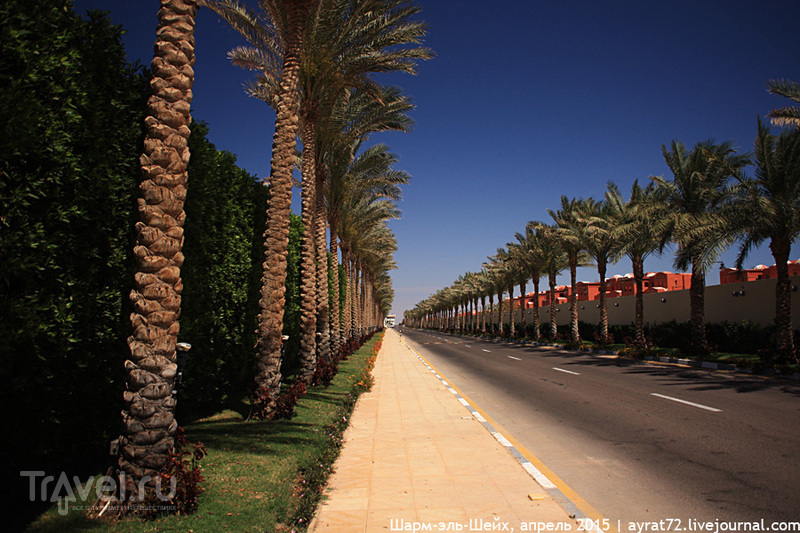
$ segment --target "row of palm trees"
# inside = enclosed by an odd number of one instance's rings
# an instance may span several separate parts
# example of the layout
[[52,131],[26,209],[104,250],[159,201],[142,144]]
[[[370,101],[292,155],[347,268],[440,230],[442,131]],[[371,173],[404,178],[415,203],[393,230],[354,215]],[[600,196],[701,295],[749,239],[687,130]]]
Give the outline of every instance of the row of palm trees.
[[[251,418],[272,419],[281,384],[281,356],[290,211],[295,168],[299,166],[302,179],[302,253],[301,380],[309,382],[319,358],[331,360],[349,339],[381,323],[394,298],[389,276],[398,242],[385,223],[399,216],[400,185],[407,183],[410,176],[393,168],[398,158],[384,145],[365,146],[372,132],[409,130],[412,124],[409,114],[414,104],[398,88],[379,84],[370,76],[377,72],[416,72],[416,62],[433,56],[422,44],[427,25],[414,19],[420,8],[403,0],[259,0],[259,12],[233,0],[162,0],[155,48],[153,90],[143,166],[138,230],[136,287],[132,293],[134,334],[129,340],[131,354],[126,362],[128,375],[119,465],[129,481],[129,498],[137,498],[138,481],[148,476],[154,480],[173,446],[175,429],[173,384],[177,372],[176,353],[180,310],[183,204],[186,192],[191,92],[193,78],[195,17],[198,6],[209,7],[242,35],[248,44],[228,52],[232,63],[258,74],[246,91],[276,109],[265,241]],[[346,287],[339,288],[339,252],[346,277]],[[336,305],[329,305],[329,271],[332,275]],[[338,301],[340,290],[347,295],[340,317]],[[301,155],[296,152],[298,136],[302,145]]]
[[[553,222],[531,221],[512,241],[485,262],[481,271],[465,273],[450,285],[417,304],[405,317],[414,325],[486,332],[486,315],[494,310],[493,296],[497,295],[497,326],[502,328],[503,294],[508,294],[512,307],[515,285],[524,297],[527,280],[532,280],[537,295],[541,278],[548,277],[551,303],[555,301],[556,276],[569,268],[571,286],[570,313],[570,342],[581,343],[578,327],[576,267],[595,265],[600,279],[599,295],[600,319],[597,338],[609,343],[605,280],[607,265],[626,257],[631,261],[636,288],[635,317],[635,344],[645,348],[643,305],[644,260],[652,254],[661,254],[670,244],[675,246],[675,268],[691,270],[690,298],[692,334],[690,349],[695,356],[710,352],[705,332],[704,313],[705,273],[728,247],[739,241],[738,269],[753,248],[767,240],[777,266],[776,308],[777,348],[784,356],[796,358],[791,322],[791,289],[787,265],[792,245],[800,235],[800,118],[797,107],[787,107],[769,113],[775,124],[789,127],[777,137],[759,119],[754,154],[737,154],[730,143],[700,142],[690,150],[677,140],[661,148],[672,178],[653,177],[645,187],[635,181],[626,200],[616,184],[610,182],[602,200],[562,197],[559,210],[547,210]],[[770,91],[800,101],[800,84],[781,80],[770,82]],[[539,300],[533,299],[533,333],[539,341]],[[555,305],[550,305],[550,338],[556,339]],[[748,164],[755,164],[755,175],[750,177],[743,171]],[[512,308],[509,327],[512,336],[516,335]]]

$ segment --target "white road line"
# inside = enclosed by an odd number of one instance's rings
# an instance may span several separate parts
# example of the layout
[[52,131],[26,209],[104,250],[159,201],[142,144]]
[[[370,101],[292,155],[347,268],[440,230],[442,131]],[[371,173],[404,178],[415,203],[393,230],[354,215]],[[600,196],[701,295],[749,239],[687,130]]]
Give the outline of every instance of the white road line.
[[565,373],[575,375],[580,375],[580,374],[576,372],[563,369],[555,367],[553,367],[553,371],[554,370]]
[[531,463],[531,462],[527,461],[522,464],[523,468],[545,489],[554,489],[557,487],[545,476]]
[[465,345],[467,344],[463,345],[467,348],[471,348],[471,346],[469,345]]
[[501,434],[500,433],[495,431],[496,432],[491,432],[494,437],[499,443],[505,447],[513,447],[513,444],[509,441]]
[[482,349],[482,351],[490,353],[490,351],[486,349]]
[[661,398],[688,405],[695,407],[713,412],[721,412],[721,409],[715,408],[692,402],[668,396],[655,393],[651,393],[651,395]]
[[513,359],[519,361],[521,361],[521,359],[516,357],[511,356],[507,356],[508,358]]

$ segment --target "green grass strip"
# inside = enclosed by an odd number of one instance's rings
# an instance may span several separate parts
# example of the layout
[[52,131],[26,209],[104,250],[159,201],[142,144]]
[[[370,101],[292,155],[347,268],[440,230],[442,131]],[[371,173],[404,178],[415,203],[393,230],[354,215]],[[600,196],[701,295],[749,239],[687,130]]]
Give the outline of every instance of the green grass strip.
[[311,387],[298,404],[296,416],[290,420],[245,423],[238,412],[225,411],[186,427],[189,440],[203,442],[209,454],[201,463],[204,480],[198,513],[187,516],[169,516],[146,522],[139,519],[90,520],[81,510],[72,510],[65,516],[59,515],[55,507],[44,514],[31,525],[28,530],[38,532],[87,531],[142,532],[276,532],[305,531],[321,498],[323,490],[341,448],[343,434],[358,396],[369,388],[371,381],[369,374],[374,360],[371,353],[373,347],[383,336],[379,332],[346,361],[339,363],[339,371],[329,388]]

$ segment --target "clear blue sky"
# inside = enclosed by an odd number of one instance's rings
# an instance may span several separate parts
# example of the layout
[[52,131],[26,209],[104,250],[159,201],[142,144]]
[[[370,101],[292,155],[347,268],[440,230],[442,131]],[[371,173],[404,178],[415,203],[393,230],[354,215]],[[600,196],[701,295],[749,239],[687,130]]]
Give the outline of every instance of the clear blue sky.
[[[731,140],[742,152],[751,151],[758,116],[790,102],[764,91],[768,79],[787,78],[800,81],[800,3],[796,0],[575,1],[505,0],[490,3],[473,0],[417,0],[431,29],[427,43],[438,57],[421,65],[419,75],[381,78],[401,86],[416,100],[416,127],[411,134],[382,134],[373,140],[388,143],[401,159],[399,167],[413,175],[401,205],[405,218],[390,224],[399,239],[398,268],[393,274],[397,315],[466,272],[479,270],[486,257],[513,239],[529,220],[549,220],[545,209],[558,207],[560,195],[600,198],[609,179],[627,191],[636,178],[645,183],[651,175],[667,174],[660,146],[678,138],[689,147],[704,139]],[[202,8],[198,16],[193,116],[210,124],[210,138],[218,147],[236,153],[240,165],[261,177],[268,175],[274,114],[267,105],[247,97],[241,87],[250,75],[229,64],[225,53],[242,41],[211,12]],[[75,0],[76,10],[103,9],[129,32],[124,40],[130,58],[150,63],[158,5],[157,1]],[[645,261],[647,271],[673,270],[671,255]],[[744,266],[773,263],[765,246],[752,254]],[[628,259],[610,268],[609,275],[631,272]],[[597,280],[597,273],[584,268],[579,278]],[[731,249],[722,259],[730,267],[736,252]],[[795,245],[791,258],[800,258],[800,249]],[[709,284],[718,282],[716,273],[709,274]]]

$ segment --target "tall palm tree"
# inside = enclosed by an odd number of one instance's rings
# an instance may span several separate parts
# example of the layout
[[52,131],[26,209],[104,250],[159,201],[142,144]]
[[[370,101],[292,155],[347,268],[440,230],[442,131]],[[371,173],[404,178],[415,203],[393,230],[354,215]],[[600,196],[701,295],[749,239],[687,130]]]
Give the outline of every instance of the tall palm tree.
[[379,197],[362,194],[352,196],[342,205],[341,218],[339,225],[339,233],[341,238],[343,258],[348,274],[349,300],[346,311],[349,316],[347,331],[349,337],[363,328],[363,310],[362,299],[365,268],[372,247],[386,244],[388,230],[385,226],[386,221],[399,218],[401,214],[394,201]]
[[[678,246],[675,261],[675,267],[682,270],[691,264],[690,311],[692,328],[691,349],[692,355],[703,355],[710,352],[706,337],[704,315],[705,273],[726,248],[724,242],[717,239],[707,239],[702,236],[711,231],[711,226],[719,226],[724,223],[720,209],[729,194],[728,181],[740,173],[743,167],[749,162],[746,155],[737,155],[730,141],[718,144],[711,140],[698,143],[690,152],[680,141],[673,141],[669,150],[662,145],[662,154],[673,176],[673,180],[667,180],[662,177],[652,177],[658,188],[657,193],[665,206],[663,242],[671,238]],[[703,233],[696,231],[698,225],[703,226]]]
[[[368,216],[386,215],[384,220],[395,217],[395,212],[381,211],[400,199],[401,195],[400,185],[407,183],[410,177],[406,172],[395,170],[392,166],[398,162],[397,156],[388,151],[388,147],[381,144],[373,146],[354,156],[352,151],[357,150],[361,143],[360,139],[355,146],[344,147],[340,150],[332,150],[328,162],[331,174],[325,190],[331,234],[331,254],[335,257],[337,253],[340,240],[343,260],[352,261],[353,240],[357,235],[357,222],[353,216],[367,216],[364,212],[370,213],[370,206],[376,210]],[[344,331],[345,336],[350,336],[351,332],[348,327]],[[365,220],[365,224],[374,225],[375,221]],[[349,307],[344,312],[351,313],[353,308]],[[334,259],[334,265],[338,270],[338,261]],[[381,199],[389,202],[380,203]]]
[[[302,358],[305,362],[303,374],[309,374],[315,358],[316,311],[319,310],[322,356],[326,357],[329,351],[328,336],[327,259],[323,260],[325,247],[324,209],[317,199],[316,185],[322,186],[324,173],[316,173],[316,123],[348,87],[361,87],[367,92],[377,95],[376,84],[366,76],[370,72],[406,71],[414,74],[416,59],[431,57],[430,51],[422,47],[406,48],[406,44],[419,44],[426,32],[424,23],[409,20],[420,9],[397,0],[362,0],[355,2],[340,0],[330,0],[322,3],[316,17],[305,19],[305,40],[300,40],[303,63],[299,71],[299,117],[303,123],[301,134],[303,141],[304,223],[306,230],[303,247],[304,282],[302,342]],[[261,76],[251,88],[251,93],[271,103],[281,102],[284,72],[279,83],[275,73],[274,44],[263,37],[256,18],[241,15],[246,11],[239,7],[234,0],[209,0],[208,4],[227,19],[250,43],[252,47],[235,49],[231,55],[235,63],[261,72]],[[271,0],[262,0],[261,5],[280,35],[290,35],[293,27],[289,18],[281,16],[282,3]],[[317,280],[310,280],[314,248],[320,252],[315,273]],[[315,286],[319,288],[319,299],[314,293]]]
[[[328,119],[326,127],[318,129],[318,144],[324,161],[317,165],[318,173],[326,176],[322,181],[325,187],[318,187],[324,193],[318,196],[318,201],[323,203],[330,236],[331,269],[336,273],[339,268],[339,249],[338,228],[341,204],[351,186],[362,187],[368,180],[354,180],[355,176],[365,177],[375,175],[364,170],[370,166],[365,162],[356,164],[354,160],[359,149],[370,133],[389,130],[409,132],[413,124],[408,114],[414,107],[408,97],[395,87],[381,87],[381,96],[377,99],[357,91],[348,92],[347,97],[338,100]],[[338,353],[342,338],[341,323],[338,306],[333,306],[330,313],[331,347],[334,354]],[[396,183],[383,180],[383,184],[372,183],[371,187],[383,188],[387,198],[399,199],[400,190]],[[333,294],[340,294],[339,279],[335,274],[333,286]]]
[[475,282],[477,295],[480,300],[481,311],[480,316],[480,332],[486,335],[486,318],[487,314],[486,299],[492,292],[492,275],[484,268],[475,274]]
[[[503,295],[510,284],[512,284],[510,273],[510,266],[506,259],[507,255],[502,248],[498,248],[496,255],[488,257],[488,262],[483,265],[492,274],[494,293],[498,296],[497,317],[497,334],[502,337],[504,335],[503,320]],[[513,286],[512,293],[511,297],[513,297]]]
[[[514,285],[518,282],[520,269],[515,257],[507,248],[498,248],[495,256],[491,259],[500,276],[502,287],[500,293],[500,301],[502,306],[502,297],[503,289],[507,289],[509,296],[509,329],[512,339],[515,335],[514,310]],[[501,320],[501,333],[502,331],[502,309],[498,315]]]
[[474,272],[468,272],[463,275],[464,283],[466,288],[469,305],[468,316],[469,316],[468,331],[470,334],[474,334],[477,330],[477,321],[478,317],[477,312],[477,304],[480,293],[480,283],[479,274]]
[[776,320],[778,347],[784,356],[797,358],[792,333],[791,300],[791,286],[788,270],[788,262],[792,245],[800,236],[800,129],[783,131],[778,137],[771,134],[768,128],[759,120],[758,133],[755,144],[756,169],[754,178],[742,178],[740,193],[732,211],[733,225],[743,237],[737,261],[739,269],[748,254],[754,247],[767,240],[776,264],[778,280],[776,287]]
[[285,296],[286,263],[296,142],[299,124],[301,63],[303,58],[303,40],[311,14],[315,12],[320,0],[259,0],[261,14],[256,14],[232,0],[202,0],[203,4],[216,12],[251,43],[253,56],[249,61],[260,65],[262,78],[267,79],[275,88],[270,102],[276,110],[276,117],[269,184],[270,188],[265,235],[265,258],[261,283],[260,310],[257,329],[255,383],[251,400],[251,418],[270,419],[274,416],[276,402],[280,391],[282,334]]
[[[316,203],[312,225],[317,253],[317,277],[318,295],[316,303],[318,319],[319,355],[324,358],[330,357],[330,324],[327,288],[326,211],[322,192],[328,173],[322,168],[326,146],[323,141],[327,136],[318,131],[320,122],[323,128],[332,128],[335,136],[338,123],[333,115],[338,107],[337,102],[348,95],[348,89],[357,88],[380,105],[384,90],[368,76],[374,72],[403,72],[416,75],[416,61],[432,57],[432,51],[420,45],[427,32],[425,23],[410,19],[421,11],[417,6],[396,0],[329,0],[322,11],[307,42],[302,81],[301,117],[303,124],[304,156],[319,162],[319,171],[302,176],[304,181],[312,181]],[[383,123],[382,129],[393,129],[387,123]]]
[[[514,278],[520,289],[520,308],[522,321],[521,325],[522,329],[522,334],[524,337],[527,327],[527,315],[525,307],[526,286],[530,273],[528,262],[527,253],[523,246],[520,242],[511,242],[506,245],[513,266]],[[512,322],[513,320],[514,310],[513,299],[512,302]]]
[[609,343],[614,341],[609,337],[608,326],[608,315],[606,294],[607,290],[606,276],[608,264],[616,260],[619,252],[619,245],[614,233],[614,228],[618,218],[611,205],[605,201],[588,203],[579,215],[586,220],[585,235],[585,242],[588,254],[594,261],[597,268],[599,279],[599,306],[600,310],[599,331],[600,343]]
[[280,392],[282,335],[285,300],[286,261],[288,246],[289,224],[296,142],[299,117],[299,78],[305,28],[310,12],[316,7],[318,0],[285,1],[274,3],[275,11],[283,16],[285,33],[282,65],[280,77],[270,176],[270,188],[265,235],[265,259],[261,285],[260,311],[257,330],[255,386],[252,394],[251,413],[253,418],[270,419],[274,417],[277,398]]
[[[290,210],[300,105],[301,62],[304,55],[304,37],[309,26],[317,18],[308,16],[318,5],[320,0],[259,0],[260,14],[233,0],[201,0],[202,5],[208,7],[224,19],[250,43],[250,47],[237,47],[228,54],[235,65],[260,71],[258,82],[251,86],[250,93],[267,101],[277,112],[270,177],[270,191],[265,239],[265,259],[262,280],[256,358],[255,387],[253,392],[251,417],[256,418],[272,418],[281,380],[281,337],[285,299],[286,253],[288,246],[288,223]],[[301,333],[313,328],[314,319],[307,311],[308,303],[314,301],[308,276],[303,274],[301,284]],[[303,188],[304,230],[307,234],[313,226],[307,218],[314,198],[314,190],[306,184]],[[305,272],[309,269],[308,239],[304,235],[301,270]],[[307,335],[301,334],[301,352],[306,352],[309,341]],[[313,169],[313,162],[303,160],[302,170]]]
[[[800,107],[795,106],[776,109],[770,112],[767,116],[771,118],[773,124],[777,126],[800,127]],[[786,97],[796,102],[800,102],[800,83],[784,79],[770,80],[768,84],[768,90],[770,93]]]
[[550,320],[550,340],[555,341],[558,335],[557,328],[557,312],[555,290],[557,277],[563,270],[569,266],[569,257],[556,236],[557,226],[537,221],[530,221],[526,226],[537,233],[539,251],[545,259],[542,265],[542,273],[547,274],[550,294],[549,316]]
[[587,265],[587,260],[585,240],[584,236],[586,223],[580,216],[582,210],[586,210],[591,200],[577,199],[570,199],[562,195],[561,200],[561,208],[557,211],[547,210],[557,226],[553,236],[567,255],[571,283],[570,298],[570,311],[571,343],[581,343],[578,324],[577,293],[577,267]]
[[133,306],[131,318],[133,333],[128,340],[131,356],[125,361],[127,389],[124,393],[123,432],[119,442],[119,468],[125,473],[127,481],[126,492],[131,499],[139,499],[139,482],[149,476],[145,491],[151,490],[158,472],[166,463],[174,444],[174,433],[177,427],[174,417],[175,399],[172,392],[176,370],[176,346],[179,329],[183,232],[184,213],[183,206],[186,197],[189,129],[194,63],[196,2],[192,0],[164,0],[159,11],[152,81],[153,94],[148,101],[147,131],[141,163],[143,178],[140,184],[139,217],[134,255],[136,260],[135,286],[130,296]]
[[527,270],[528,276],[532,279],[534,297],[533,306],[533,321],[534,339],[538,342],[540,339],[539,296],[539,289],[540,281],[545,272],[544,268],[547,260],[547,258],[543,252],[543,248],[542,244],[543,236],[535,230],[536,223],[527,223],[524,234],[518,232],[514,235],[517,240],[517,249],[521,261]]
[[644,261],[648,256],[660,250],[663,237],[664,204],[657,199],[655,183],[651,182],[644,188],[639,185],[638,180],[633,183],[629,199],[625,201],[615,183],[608,183],[605,200],[617,215],[617,223],[614,233],[620,244],[621,251],[631,259],[636,289],[635,302],[635,344],[642,349],[647,345],[644,333],[644,310],[643,295]]

